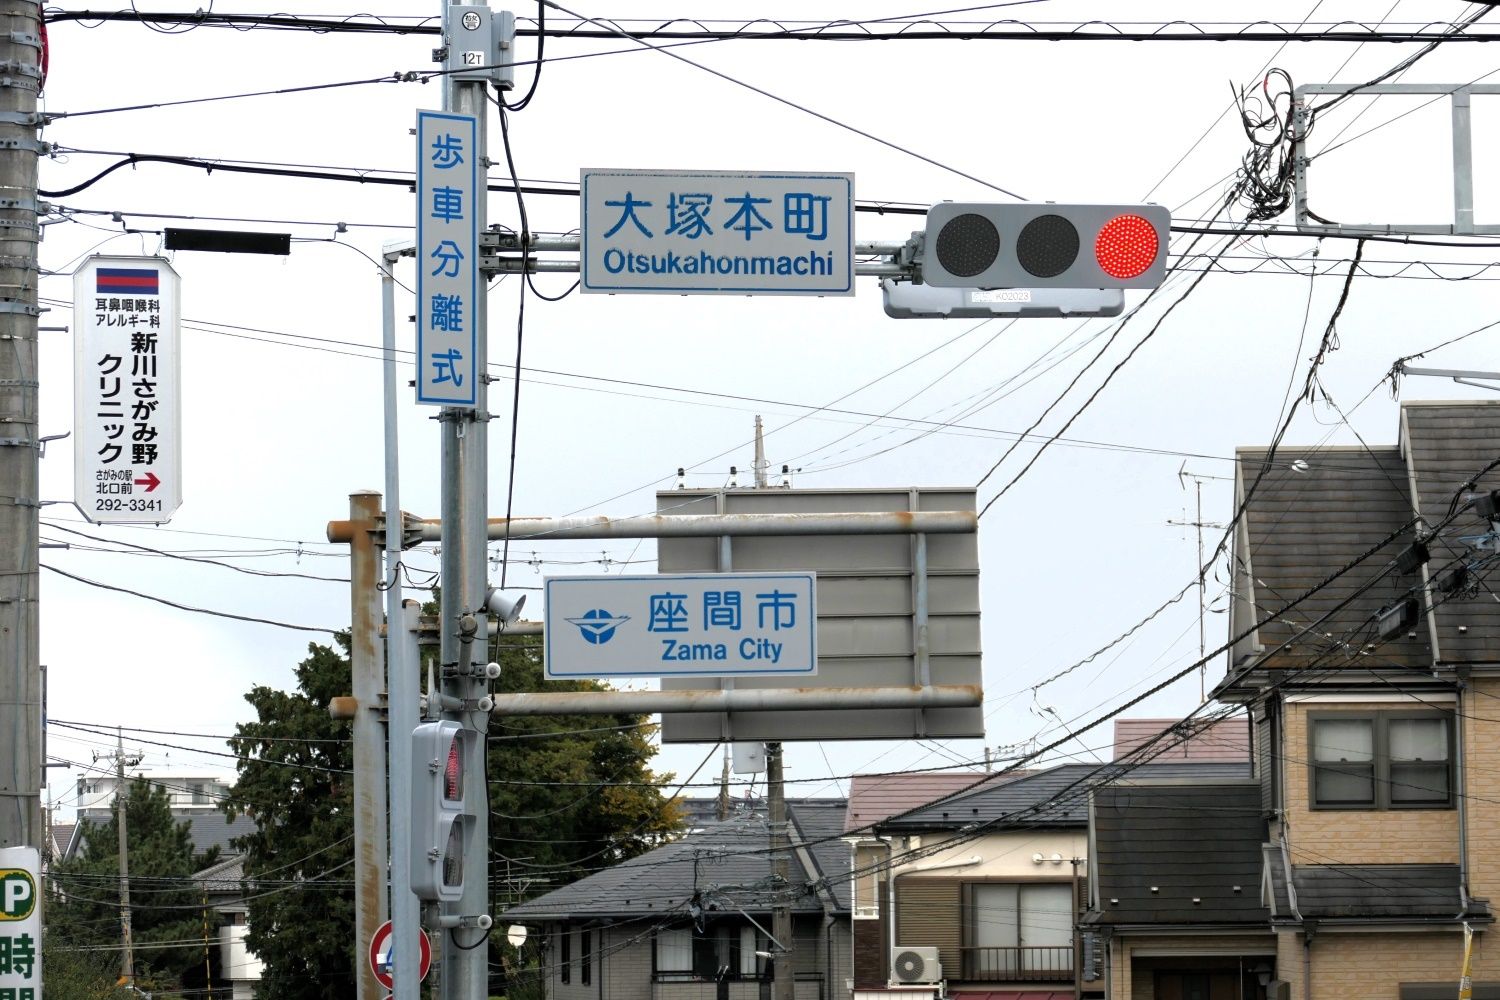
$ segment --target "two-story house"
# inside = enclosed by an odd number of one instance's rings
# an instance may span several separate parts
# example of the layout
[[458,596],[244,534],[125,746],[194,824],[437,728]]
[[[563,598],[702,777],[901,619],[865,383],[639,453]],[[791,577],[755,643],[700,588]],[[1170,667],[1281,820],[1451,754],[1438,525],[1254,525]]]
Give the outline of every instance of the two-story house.
[[[1161,730],[1155,722],[1121,720],[1116,739],[1129,763],[1068,764],[1018,773],[943,774],[943,782],[967,784],[928,803],[861,824],[860,818],[888,808],[899,796],[886,791],[891,785],[933,788],[935,775],[885,776],[857,779],[851,788],[849,840],[856,874],[854,923],[855,1000],[891,1000],[892,994],[940,994],[959,1000],[1045,1000],[1104,995],[1100,967],[1077,929],[1089,875],[1088,792],[1096,784],[1135,766],[1133,748]],[[1153,747],[1139,773],[1181,780],[1248,779],[1249,761],[1243,720],[1234,720],[1202,730],[1186,729]],[[1224,757],[1238,747],[1238,761]],[[879,789],[885,802],[870,802]]]
[[[1395,445],[1239,450],[1235,501],[1244,508],[1235,525],[1229,671],[1213,695],[1252,714],[1256,780],[1252,790],[1154,792],[1171,836],[1182,836],[1218,808],[1221,856],[1167,855],[1120,857],[1138,867],[1113,879],[1101,871],[1092,920],[1106,924],[1119,911],[1107,956],[1112,996],[1196,1000],[1359,998],[1393,1000],[1455,997],[1468,954],[1476,999],[1500,997],[1500,953],[1490,903],[1500,892],[1500,798],[1493,791],[1500,753],[1500,581],[1494,577],[1500,456],[1500,402],[1404,403]],[[1216,957],[1200,946],[1196,959],[1163,967],[1145,942],[1148,936],[1193,923],[1193,897],[1222,919],[1217,933],[1234,937]],[[1129,845],[1130,809],[1152,804],[1138,791],[1095,798],[1111,819],[1097,818],[1096,836]],[[1246,899],[1247,856],[1260,841],[1258,899]],[[1196,801],[1199,816],[1182,816]]]

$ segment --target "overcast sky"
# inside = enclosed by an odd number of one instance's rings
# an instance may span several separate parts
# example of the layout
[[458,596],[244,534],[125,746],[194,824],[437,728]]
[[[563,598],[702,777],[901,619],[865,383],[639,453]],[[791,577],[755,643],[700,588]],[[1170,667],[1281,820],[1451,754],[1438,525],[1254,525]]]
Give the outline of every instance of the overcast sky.
[[[946,41],[726,41],[673,51],[827,117],[816,117],[629,42],[551,39],[536,100],[510,122],[521,177],[574,184],[583,167],[852,172],[860,201],[1008,200],[995,186],[1033,200],[1165,203],[1179,223],[1211,217],[1248,144],[1230,109],[1231,88],[1256,83],[1269,62],[1300,83],[1368,81],[1417,49],[1411,45]],[[44,541],[43,563],[91,580],[204,609],[329,630],[348,625],[349,589],[339,582],[251,575],[118,549],[124,544],[205,555],[257,570],[340,578],[348,573],[342,549],[323,542],[326,522],[346,515],[348,493],[382,485],[379,255],[386,241],[411,238],[415,204],[406,188],[255,176],[142,163],[52,202],[69,213],[42,242],[44,327],[70,326],[71,274],[90,253],[157,254],[164,225],[291,232],[290,257],[177,253],[171,264],[182,275],[183,506],[165,528],[89,527],[75,510],[71,441],[52,442],[42,464]],[[884,316],[876,282],[864,277],[846,298],[583,296],[527,304],[514,505],[517,515],[631,514],[653,510],[657,488],[726,485],[731,464],[748,469],[754,415],[763,415],[770,467],[792,466],[798,487],[974,486],[1085,367],[1117,327],[1110,320],[896,321]],[[984,750],[1055,739],[1193,662],[1200,647],[1195,593],[1092,663],[1035,692],[1033,686],[1111,641],[1195,577],[1194,516],[1196,474],[1206,522],[1231,516],[1233,448],[1268,442],[1339,297],[1353,241],[1286,236],[1235,241],[1211,274],[1157,328],[1081,417],[985,514],[980,525],[986,740],[788,746],[791,780],[975,760]],[[132,152],[370,171],[393,177],[412,170],[414,110],[440,107],[439,83],[394,82],[148,109],[87,112],[429,70],[434,38],[69,23],[52,25],[45,139],[59,151],[41,164],[43,190],[73,187]],[[181,610],[43,571],[41,644],[54,720],[223,736],[251,714],[242,696],[254,683],[291,688],[293,666],[322,635]],[[1395,399],[1382,379],[1395,361],[1493,321],[1491,249],[1369,244],[1320,379],[1327,398],[1298,409],[1288,444],[1392,444],[1399,400],[1487,396],[1444,380],[1407,378]],[[1320,119],[1313,146],[1345,144],[1313,165],[1313,206],[1325,218],[1372,223],[1445,222],[1452,212],[1448,106],[1439,99],[1349,100]],[[548,574],[654,571],[653,542],[515,543],[507,582],[535,589]],[[677,17],[884,18],[926,13],[917,3],[801,1],[786,7],[620,3],[573,9],[653,25]],[[1176,20],[1228,9],[1199,3],[1037,0],[934,15],[942,22]],[[504,513],[518,283],[507,278],[490,292],[492,391],[491,514]],[[440,513],[435,412],[403,392],[400,408],[403,507],[426,517]],[[1470,4],[1264,1],[1252,13],[1290,25],[1386,16],[1388,24],[1462,17]],[[1192,282],[1193,272],[1175,276],[1037,427],[1056,433]],[[42,434],[72,431],[72,338],[54,328],[41,335]],[[1474,99],[1478,221],[1500,221],[1500,98]],[[233,772],[221,741],[126,731],[148,766]],[[1402,76],[1406,83],[1462,83],[1500,72],[1487,45],[1447,44]],[[534,230],[559,233],[579,226],[576,198],[533,196],[526,203]],[[1429,355],[1434,367],[1496,368],[1491,332]],[[1177,718],[1197,705],[1200,683],[1190,676],[1129,713]],[[107,741],[55,726],[48,753],[84,765]],[[858,239],[905,239],[920,219],[859,214]],[[1228,241],[1177,237],[1172,264],[1192,272]],[[1021,472],[1035,447],[1019,447],[978,490],[983,505]],[[710,748],[668,748],[658,764],[686,779]],[[1221,577],[1209,581],[1208,648],[1225,638]],[[53,770],[49,801],[68,809],[75,771]],[[362,0],[358,12],[411,19],[413,5]],[[514,198],[493,194],[489,220],[517,227]],[[505,175],[497,127],[492,127],[493,182]],[[1108,758],[1108,725],[1081,740]],[[836,793],[833,781],[809,780],[793,793]],[[555,295],[572,280],[554,273],[536,282]],[[235,13],[282,10],[253,0]],[[357,13],[325,5],[307,16]]]

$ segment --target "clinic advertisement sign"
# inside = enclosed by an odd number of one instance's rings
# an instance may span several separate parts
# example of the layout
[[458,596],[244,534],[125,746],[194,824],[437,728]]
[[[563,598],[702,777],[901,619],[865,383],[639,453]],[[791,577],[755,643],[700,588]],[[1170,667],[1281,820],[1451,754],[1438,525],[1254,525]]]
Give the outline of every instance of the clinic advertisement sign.
[[82,514],[93,523],[166,524],[182,502],[181,445],[180,278],[163,257],[95,257],[84,263],[74,275],[75,456],[74,500]]

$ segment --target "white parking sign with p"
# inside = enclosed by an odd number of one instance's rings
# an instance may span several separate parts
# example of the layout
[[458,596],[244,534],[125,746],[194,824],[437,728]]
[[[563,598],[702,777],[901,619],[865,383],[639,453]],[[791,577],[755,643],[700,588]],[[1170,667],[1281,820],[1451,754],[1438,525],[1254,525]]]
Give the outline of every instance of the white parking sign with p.
[[34,912],[36,903],[36,892],[35,883],[30,873],[23,869],[0,869],[0,921],[18,921],[27,919]]

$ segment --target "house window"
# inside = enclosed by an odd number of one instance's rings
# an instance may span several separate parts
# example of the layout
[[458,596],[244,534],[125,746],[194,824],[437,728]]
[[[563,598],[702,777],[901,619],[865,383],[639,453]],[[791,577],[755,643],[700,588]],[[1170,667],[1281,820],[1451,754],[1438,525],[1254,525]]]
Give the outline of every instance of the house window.
[[572,929],[564,924],[560,934],[561,941],[560,952],[560,981],[564,984],[569,984],[571,980],[572,942]]
[[1070,883],[970,883],[966,885],[964,979],[976,981],[1072,977],[1074,921],[1073,888]]
[[756,952],[769,952],[769,941],[749,925],[725,922],[710,925],[699,931],[692,927],[663,928],[657,931],[655,937],[655,970],[658,981],[721,981],[727,979],[757,980],[766,977],[767,961]]
[[1449,808],[1453,803],[1453,731],[1451,714],[1436,712],[1372,712],[1368,713],[1313,715],[1309,717],[1311,746],[1311,805],[1315,808],[1358,809]]
[[587,985],[591,983],[592,934],[591,930],[585,929],[580,932],[581,936],[581,985]]

